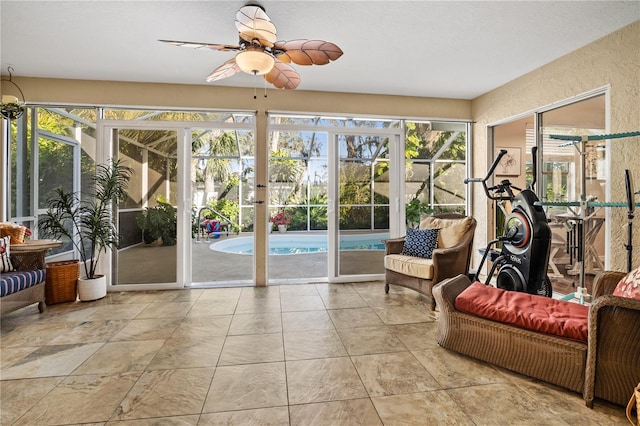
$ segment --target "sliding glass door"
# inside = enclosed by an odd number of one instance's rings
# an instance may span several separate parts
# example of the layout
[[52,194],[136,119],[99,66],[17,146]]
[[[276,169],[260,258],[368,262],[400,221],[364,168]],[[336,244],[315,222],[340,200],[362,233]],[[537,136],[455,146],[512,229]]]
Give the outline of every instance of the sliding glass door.
[[246,128],[235,128],[227,126],[215,128],[191,128],[191,153],[189,162],[192,221],[191,255],[189,256],[191,276],[191,285],[254,285],[254,237],[255,233],[254,220],[254,183],[255,168],[253,131]]
[[[595,207],[583,210],[576,204],[582,200],[605,202],[611,197],[607,192],[609,171],[607,165],[607,140],[568,144],[552,136],[578,136],[601,135],[607,133],[606,92],[600,91],[567,102],[524,115],[490,127],[494,150],[507,149],[516,155],[521,165],[516,171],[504,176],[518,187],[525,187],[533,178],[531,149],[535,146],[539,147],[536,192],[543,203],[552,233],[548,275],[551,279],[555,290],[562,292],[572,291],[574,286],[584,284],[585,276],[591,276],[605,268],[606,258],[607,209]],[[498,213],[495,228],[496,235],[502,235],[502,218]],[[613,172],[619,174],[613,178],[624,179],[623,170]]]
[[[543,162],[540,192],[543,200],[559,203],[576,202],[582,200],[603,202],[607,200],[606,189],[607,185],[606,148],[606,140],[566,145],[557,139],[550,138],[551,135],[572,135],[582,136],[606,134],[605,115],[605,95],[604,94],[544,112],[540,116]],[[582,266],[585,273],[591,275],[604,270],[605,250],[605,226],[606,210],[602,208],[588,208],[582,213],[579,208],[559,205],[548,207],[547,214],[551,222],[561,225],[562,231],[556,238],[565,242],[564,257],[566,273],[571,276],[580,276]],[[624,170],[614,170],[611,178],[624,180]],[[560,263],[561,253],[557,253],[556,263]],[[584,244],[584,254],[580,249],[580,244]]]
[[[231,122],[203,123],[164,121],[104,120],[97,125],[103,140],[101,158],[118,157],[135,170],[127,191],[127,198],[118,208],[117,223],[121,238],[120,248],[111,258],[108,268],[111,272],[113,285],[122,289],[180,288],[185,286],[250,285],[254,282],[253,265],[254,179],[255,161],[253,157],[254,135],[252,115],[224,116]],[[237,246],[241,243],[250,249],[245,251]]]
[[176,130],[157,128],[148,129],[136,128],[114,129],[112,142],[115,155],[134,171],[127,190],[127,199],[118,207],[117,224],[121,238],[120,248],[114,255],[115,285],[142,284],[168,284],[177,282],[178,239],[177,234],[177,162],[175,155],[166,155],[168,146],[170,152],[176,149],[178,136]]
[[390,150],[390,136],[344,133],[335,135],[337,173],[335,183],[337,187],[336,207],[334,213],[336,228],[335,238],[331,248],[334,254],[335,264],[335,276],[364,275],[379,275],[384,273],[383,259],[385,254],[382,240],[389,238],[390,208],[390,191],[394,183],[389,179],[390,164],[389,160]]
[[108,280],[114,288],[122,290],[134,289],[156,289],[182,287],[184,283],[184,252],[185,231],[188,227],[189,215],[185,215],[180,203],[179,150],[184,144],[187,132],[182,128],[163,123],[114,120],[99,120],[97,126],[100,145],[97,155],[97,162],[103,163],[117,157],[127,166],[134,170],[126,192],[126,198],[117,207],[114,219],[120,236],[120,247],[108,257],[103,257],[103,264],[99,266],[108,276]]
[[467,174],[468,124],[452,122],[423,122],[377,119],[274,114],[269,117],[269,136],[270,146],[269,169],[271,252],[269,259],[269,282],[274,284],[292,280],[327,280],[333,282],[348,282],[383,278],[384,238],[404,236],[406,226],[405,213],[407,204],[416,197],[427,207],[421,213],[454,211],[462,213],[467,211],[467,186],[462,183]]
[[328,132],[309,129],[309,131],[274,131],[270,133],[269,168],[269,224],[269,254],[268,259],[269,282],[273,284],[326,280],[328,268],[327,256],[328,244],[328,217],[327,213],[329,176],[328,175]]

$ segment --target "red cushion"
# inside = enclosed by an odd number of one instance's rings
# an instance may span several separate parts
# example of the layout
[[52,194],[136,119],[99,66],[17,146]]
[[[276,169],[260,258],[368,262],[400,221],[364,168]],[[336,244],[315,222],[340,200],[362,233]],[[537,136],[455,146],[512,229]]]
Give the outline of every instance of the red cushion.
[[521,328],[580,341],[587,342],[588,328],[588,306],[520,292],[507,291],[475,282],[462,292],[455,300],[455,307],[460,311],[503,323],[511,324]]

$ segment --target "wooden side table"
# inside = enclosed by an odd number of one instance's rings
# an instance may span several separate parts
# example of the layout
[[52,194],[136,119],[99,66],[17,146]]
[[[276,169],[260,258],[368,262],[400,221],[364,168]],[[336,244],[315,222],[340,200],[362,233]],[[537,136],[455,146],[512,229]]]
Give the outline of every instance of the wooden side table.
[[11,259],[14,265],[17,270],[24,270],[45,269],[45,254],[49,249],[58,247],[62,245],[62,242],[57,240],[27,240],[21,244],[14,244],[10,246]]

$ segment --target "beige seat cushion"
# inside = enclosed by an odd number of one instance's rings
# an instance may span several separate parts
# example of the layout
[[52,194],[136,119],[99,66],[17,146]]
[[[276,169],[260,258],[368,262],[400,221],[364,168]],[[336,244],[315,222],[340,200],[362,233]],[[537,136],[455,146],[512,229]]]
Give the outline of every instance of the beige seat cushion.
[[397,254],[391,254],[384,257],[384,267],[389,270],[406,275],[426,279],[432,279],[433,275],[433,259],[428,259]]
[[439,218],[431,216],[426,216],[422,218],[419,227],[421,229],[436,228],[440,229],[438,241],[438,248],[447,248],[455,246],[469,230],[472,225],[473,221],[472,217],[467,217],[460,219],[451,219]]

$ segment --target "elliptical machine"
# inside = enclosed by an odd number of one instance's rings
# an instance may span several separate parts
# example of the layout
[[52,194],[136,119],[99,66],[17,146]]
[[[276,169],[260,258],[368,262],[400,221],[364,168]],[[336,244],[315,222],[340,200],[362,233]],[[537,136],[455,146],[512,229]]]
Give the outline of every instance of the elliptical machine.
[[[465,183],[482,183],[486,196],[497,204],[505,212],[504,234],[496,239],[489,241],[474,279],[478,281],[478,276],[488,256],[493,263],[486,280],[488,286],[497,268],[496,286],[502,289],[552,297],[552,286],[547,274],[551,240],[551,232],[543,207],[535,204],[539,199],[533,191],[536,178],[536,146],[532,149],[533,165],[533,182],[523,190],[512,185],[508,178],[489,188],[486,183],[507,151],[501,149],[484,178],[466,178]],[[511,203],[511,211],[507,212],[504,206],[505,200]],[[491,247],[502,241],[501,251]],[[514,195],[514,190],[519,192]]]

